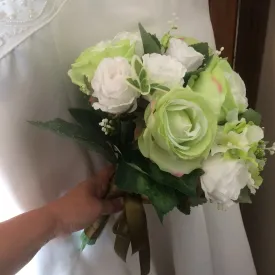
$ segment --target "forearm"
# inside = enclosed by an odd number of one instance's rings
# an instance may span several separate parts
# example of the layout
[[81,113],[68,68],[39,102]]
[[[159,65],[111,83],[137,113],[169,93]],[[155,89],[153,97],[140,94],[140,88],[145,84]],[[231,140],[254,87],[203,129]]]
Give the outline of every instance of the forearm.
[[47,206],[39,209],[37,209],[21,215],[0,224],[0,269],[2,275],[13,275],[32,259],[33,257],[40,249],[44,245],[49,241],[56,236],[57,230],[57,222]]

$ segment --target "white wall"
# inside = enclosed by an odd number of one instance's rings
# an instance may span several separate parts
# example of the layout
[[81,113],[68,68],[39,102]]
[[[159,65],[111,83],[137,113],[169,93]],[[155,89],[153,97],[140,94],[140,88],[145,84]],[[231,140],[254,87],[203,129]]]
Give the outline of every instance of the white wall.
[[[264,183],[254,199],[252,205],[246,206],[243,207],[244,219],[256,266],[258,270],[258,275],[275,275],[275,156],[270,158],[263,175],[264,177]],[[265,138],[270,141],[275,141],[275,0],[271,0],[270,14],[269,19],[266,42],[258,97],[257,109],[263,116],[263,124],[265,127]]]

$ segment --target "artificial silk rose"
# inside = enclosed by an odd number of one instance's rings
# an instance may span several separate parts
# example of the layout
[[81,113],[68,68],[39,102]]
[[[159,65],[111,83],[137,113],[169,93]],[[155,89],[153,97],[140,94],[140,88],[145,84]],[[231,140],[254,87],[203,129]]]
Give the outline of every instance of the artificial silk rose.
[[204,56],[200,53],[196,51],[181,39],[173,38],[172,37],[169,41],[169,45],[166,54],[171,56],[183,64],[183,65],[187,70],[188,71],[194,71],[198,69],[202,64],[204,59]]
[[174,86],[181,85],[183,84],[183,78],[185,75],[187,70],[181,63],[172,57],[158,54],[147,54],[142,57],[144,66],[148,74],[149,79],[151,83],[157,83],[161,84],[170,88]]
[[193,90],[203,95],[213,105],[215,113],[219,116],[219,121],[225,120],[229,112],[236,109],[241,114],[247,107],[247,102],[245,94],[246,93],[244,84],[240,78],[232,69],[230,65],[226,60],[214,55],[211,61],[206,70],[199,74],[199,78],[194,82],[190,84]]
[[117,56],[123,57],[129,60],[132,58],[135,52],[135,43],[131,43],[133,42],[129,40],[125,39],[120,41],[111,41],[101,42],[95,46],[87,49],[80,55],[72,66],[70,71],[68,73],[73,83],[79,86],[81,91],[88,95],[90,95],[92,91],[88,88],[89,84],[93,78],[96,70],[99,64],[104,58],[111,57],[119,57]]
[[126,80],[131,74],[131,67],[127,59],[120,57],[113,58],[104,58],[98,66],[91,83],[94,91],[92,96],[97,98],[99,102],[94,102],[93,105],[94,109],[101,109],[102,111],[114,114],[118,114],[126,112],[134,111],[137,107],[136,100],[139,95],[137,91],[132,88],[127,84]]
[[140,57],[144,54],[143,44],[142,41],[141,37],[139,33],[131,32],[120,32],[122,33],[118,33],[113,40],[113,42],[118,42],[124,40],[128,40],[133,44],[135,45],[135,54]]
[[246,87],[244,82],[240,76],[239,73],[238,75],[233,69],[231,73],[226,73],[225,75],[228,81],[230,88],[232,94],[235,102],[238,108],[239,112],[243,112],[247,109],[248,105],[248,100],[246,96]]
[[223,110],[226,104],[226,109],[231,110],[236,109],[237,107],[234,101],[232,94],[231,94],[227,80],[225,76],[226,72],[228,75],[232,70],[229,64],[226,60],[222,59],[217,56],[213,56],[211,61],[206,70],[199,74],[199,78],[195,82],[190,84],[193,90],[203,96],[212,104],[214,112],[219,116],[219,120],[225,120],[225,114]]
[[195,169],[201,166],[203,159],[207,157],[215,137],[217,125],[217,118],[206,100],[201,96],[195,93],[188,87],[186,88],[175,88],[167,93],[163,93],[157,92],[153,95],[153,99],[145,111],[145,119],[146,127],[138,141],[139,148],[144,157],[149,158],[158,165],[161,170],[177,175],[187,174],[191,172]]
[[210,157],[204,161],[202,169],[206,172],[201,177],[201,186],[205,193],[206,198],[212,202],[215,202],[224,207],[227,208],[233,205],[235,201],[239,198],[240,192],[245,186],[254,185],[253,180],[249,172],[247,167],[244,162],[240,160],[228,159],[224,159],[221,154],[219,154]]

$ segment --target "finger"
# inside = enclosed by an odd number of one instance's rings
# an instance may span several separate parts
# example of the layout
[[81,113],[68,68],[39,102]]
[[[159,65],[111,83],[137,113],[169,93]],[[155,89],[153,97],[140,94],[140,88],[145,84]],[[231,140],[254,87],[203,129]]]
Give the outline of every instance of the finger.
[[121,211],[123,208],[123,200],[122,198],[118,198],[120,199],[108,200],[102,201],[102,214],[107,215],[115,213]]
[[115,169],[113,165],[111,165],[109,166],[104,168],[97,174],[96,179],[98,183],[103,184],[109,183],[110,179],[113,175],[115,171]]
[[97,188],[96,193],[98,197],[100,197],[105,196],[108,189],[109,184],[112,176],[113,176],[114,172],[114,168],[113,166],[109,166],[109,167],[102,169],[99,173],[96,178],[96,184]]

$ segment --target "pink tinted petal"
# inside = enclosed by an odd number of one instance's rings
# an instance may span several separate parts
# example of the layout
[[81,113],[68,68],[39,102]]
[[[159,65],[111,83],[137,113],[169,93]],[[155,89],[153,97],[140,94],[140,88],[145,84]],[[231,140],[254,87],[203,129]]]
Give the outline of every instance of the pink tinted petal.
[[136,127],[134,133],[134,139],[137,140],[141,134],[142,133],[142,129],[140,127]]
[[175,172],[177,173],[172,173],[172,175],[179,178],[183,176],[185,174],[181,172]]
[[156,101],[152,101],[150,104],[152,114],[154,112],[156,104]]
[[223,91],[221,83],[219,82],[215,76],[212,76],[212,80],[216,85],[218,89],[219,93],[222,93],[222,89]]
[[96,100],[97,99],[91,96],[89,100],[89,101],[92,105]]

